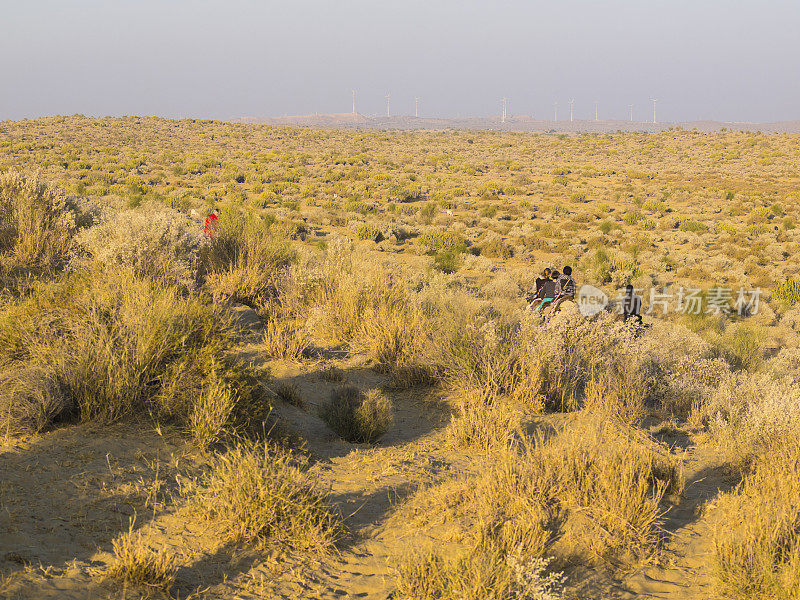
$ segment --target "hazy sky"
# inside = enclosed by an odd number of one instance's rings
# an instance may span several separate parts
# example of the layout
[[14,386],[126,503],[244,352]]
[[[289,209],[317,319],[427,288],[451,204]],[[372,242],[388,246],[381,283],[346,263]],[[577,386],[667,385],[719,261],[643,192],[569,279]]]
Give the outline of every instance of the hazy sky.
[[559,118],[568,117],[568,100],[574,97],[576,118],[594,118],[594,101],[599,100],[600,118],[627,118],[631,102],[636,120],[652,119],[651,97],[657,97],[659,121],[698,120],[766,121],[800,119],[800,3],[796,0],[549,0],[472,1],[468,0],[289,0],[282,2],[246,0],[0,0],[0,120],[56,114],[185,116],[224,118],[351,111],[351,89],[357,89],[359,113],[384,114],[386,92],[391,92],[392,114],[413,114],[414,96],[420,96],[421,116],[482,116],[499,113],[501,96],[509,97],[509,113],[552,119],[554,101],[559,101]]

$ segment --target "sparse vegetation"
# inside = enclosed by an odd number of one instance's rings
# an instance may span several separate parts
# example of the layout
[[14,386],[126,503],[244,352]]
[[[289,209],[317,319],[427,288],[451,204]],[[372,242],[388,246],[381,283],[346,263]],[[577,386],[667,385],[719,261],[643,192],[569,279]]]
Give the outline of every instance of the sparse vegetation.
[[302,408],[304,404],[299,388],[295,384],[289,383],[281,383],[276,387],[275,394],[278,399],[289,404]]
[[[359,534],[328,561],[365,561],[360,543],[385,544],[401,536],[417,551],[396,562],[397,584],[385,579],[386,594],[409,599],[559,598],[570,597],[578,577],[598,575],[621,585],[643,568],[681,561],[682,540],[705,532],[714,564],[700,568],[724,595],[755,600],[798,596],[798,426],[800,311],[796,186],[791,176],[798,145],[792,137],[732,132],[709,134],[676,130],[659,134],[567,135],[468,132],[321,131],[192,120],[92,119],[77,116],[0,123],[0,427],[11,450],[0,455],[18,473],[74,428],[89,437],[118,426],[131,429],[112,449],[84,448],[58,462],[74,489],[152,514],[156,529],[182,510],[178,488],[190,496],[185,523],[208,529],[202,550],[167,554],[141,530],[92,539],[93,547],[114,547],[104,577],[141,590],[170,593],[178,567],[199,570],[198,555],[220,558],[222,579],[261,596],[317,593],[290,588],[289,572],[308,582],[330,576],[320,569],[310,578],[303,554],[334,550],[351,519]],[[572,265],[578,286],[591,283],[611,299],[607,309],[586,317],[569,301],[557,312],[536,312],[524,301],[539,271]],[[170,477],[145,481],[138,465],[115,462],[130,439],[154,432],[168,447]],[[621,322],[619,291],[629,283],[643,299],[646,327]],[[22,510],[13,484],[2,484],[0,502],[13,519]],[[17,578],[34,577],[14,551],[0,567]],[[262,566],[236,571],[241,552],[258,554]],[[202,221],[213,206],[221,209],[217,228],[205,234]],[[262,553],[286,561],[281,575],[268,566]],[[273,418],[285,440],[268,442]],[[386,534],[371,538],[378,513]],[[99,469],[81,470],[99,455]],[[87,520],[85,511],[63,521]]]

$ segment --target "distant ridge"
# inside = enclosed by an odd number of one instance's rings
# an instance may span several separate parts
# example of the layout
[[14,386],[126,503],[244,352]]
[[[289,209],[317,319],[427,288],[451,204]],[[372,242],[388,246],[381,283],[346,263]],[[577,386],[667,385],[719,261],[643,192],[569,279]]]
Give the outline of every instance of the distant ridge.
[[781,133],[800,134],[800,121],[791,121],[768,123],[701,121],[653,123],[622,120],[587,120],[563,121],[541,120],[525,115],[509,116],[503,124],[499,116],[458,118],[428,118],[408,116],[376,117],[350,113],[334,113],[277,117],[243,117],[232,120],[233,122],[282,126],[295,126],[319,128],[393,129],[400,130],[441,129],[474,130],[496,130],[528,132],[556,132],[560,133],[581,132],[608,133],[619,131],[630,132],[658,132],[677,127],[706,132],[720,131],[724,128],[733,131],[759,131],[765,133]]

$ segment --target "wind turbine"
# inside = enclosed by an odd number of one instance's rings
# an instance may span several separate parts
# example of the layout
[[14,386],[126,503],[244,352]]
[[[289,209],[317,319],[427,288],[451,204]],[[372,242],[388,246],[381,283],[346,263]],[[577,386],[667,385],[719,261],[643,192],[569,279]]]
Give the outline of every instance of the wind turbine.
[[554,121],[558,122],[558,103],[556,100],[554,103]]
[[507,98],[503,96],[502,101],[502,108],[501,119],[501,123],[505,123],[506,122],[507,114]]
[[574,121],[573,120],[573,113],[574,103],[574,99],[570,99],[569,101],[570,109],[570,122]]
[[352,114],[355,115],[356,113],[356,91],[352,89]]
[[415,117],[419,118],[419,97],[415,97]]
[[390,99],[391,97],[390,93],[387,93],[386,97],[387,105],[387,118],[390,117]]
[[656,116],[656,104],[658,100],[659,99],[651,99],[653,103],[653,122],[654,124],[657,123]]
[[633,109],[634,105],[632,104],[629,105],[630,113],[630,121],[633,122]]
[[598,115],[599,114],[598,109],[599,101],[595,100],[594,104],[595,106],[595,121],[597,121],[599,120]]

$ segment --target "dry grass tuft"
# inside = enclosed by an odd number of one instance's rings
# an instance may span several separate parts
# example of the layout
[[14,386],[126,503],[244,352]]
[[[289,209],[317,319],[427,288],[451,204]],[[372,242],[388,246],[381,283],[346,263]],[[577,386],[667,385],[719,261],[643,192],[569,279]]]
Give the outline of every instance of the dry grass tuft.
[[493,404],[497,398],[507,398],[529,413],[536,414],[544,409],[542,360],[537,350],[531,346],[528,331],[517,324],[483,319],[477,315],[472,317],[477,322],[449,319],[442,319],[435,357],[444,380],[450,389],[467,397],[475,390],[481,403],[488,406]]
[[300,360],[308,347],[308,343],[304,328],[300,323],[290,319],[283,319],[276,317],[267,319],[263,339],[264,348],[267,356],[271,358],[296,361]]
[[114,580],[136,587],[143,591],[145,596],[168,593],[174,583],[177,567],[175,560],[165,550],[154,551],[147,546],[140,532],[134,532],[131,525],[131,530],[115,539],[112,543],[114,554],[113,560],[105,571],[101,573],[103,579]]
[[30,432],[38,432],[46,428],[57,418],[69,412],[73,407],[71,400],[53,371],[44,368],[11,363],[0,370],[0,429],[8,435]]
[[445,559],[434,553],[420,554],[409,557],[397,567],[398,595],[407,600],[433,600],[446,599],[483,600],[490,598],[501,600],[558,600],[562,597],[561,590],[564,575],[557,572],[546,572],[550,561],[543,558],[524,558],[519,551],[506,555],[476,551],[454,559]]
[[332,391],[329,403],[321,411],[321,417],[335,433],[345,440],[352,443],[371,443],[375,441],[386,432],[392,421],[392,406],[390,400],[383,395],[379,390],[374,389],[364,393],[354,387],[342,387]]
[[597,379],[590,381],[586,388],[584,408],[597,414],[602,419],[609,418],[626,425],[637,425],[645,415],[645,403],[647,392],[647,386],[646,375],[634,364],[630,364],[623,359],[613,364],[611,368]]
[[678,461],[664,448],[636,430],[607,423],[593,421],[588,423],[580,422],[566,429],[550,442],[531,450],[523,464],[530,469],[529,476],[543,482],[547,495],[579,526],[575,528],[577,534],[571,542],[578,550],[615,565],[647,559],[658,546],[662,538],[659,525],[661,517],[660,503],[666,493],[679,494],[684,485]]
[[478,598],[492,585],[510,595],[516,580],[513,570],[551,554],[572,560],[577,557],[619,568],[648,560],[662,544],[660,501],[667,492],[680,493],[683,484],[678,462],[666,449],[632,429],[609,423],[579,420],[548,440],[524,441],[494,446],[487,469],[475,479],[467,478],[454,487],[452,481],[419,493],[406,508],[425,515],[426,525],[441,512],[441,523],[459,524],[451,535],[462,550],[448,553],[456,558],[445,559],[438,552],[419,561],[419,556],[401,567],[402,586],[407,586],[407,598],[450,597],[443,590],[459,590],[463,597]]
[[213,459],[210,470],[195,491],[194,503],[204,517],[220,525],[226,536],[233,541],[266,545],[274,544],[299,551],[328,551],[343,535],[344,531],[340,515],[327,504],[328,497],[308,474],[306,461],[300,456],[269,444],[243,441]]
[[320,376],[323,380],[335,383],[341,383],[345,382],[347,378],[345,372],[341,369],[334,365],[330,365],[321,370]]
[[373,288],[374,296],[371,300],[371,305],[363,313],[360,326],[355,333],[354,345],[379,366],[389,371],[413,367],[420,371],[422,367],[417,361],[423,354],[429,342],[430,324],[419,307],[407,295],[398,290]]
[[201,273],[206,273],[206,287],[217,300],[226,299],[253,307],[266,306],[277,293],[276,281],[279,274],[295,260],[295,255],[284,236],[272,229],[271,223],[240,212],[234,208],[223,212],[217,237],[201,254]]
[[237,361],[230,351],[234,344],[231,331],[219,312],[199,298],[183,296],[172,286],[138,278],[129,269],[97,270],[68,276],[56,283],[39,288],[33,297],[9,307],[0,314],[0,360],[12,363],[19,374],[36,374],[41,367],[52,374],[73,401],[79,417],[85,421],[109,422],[137,413],[149,414],[160,419],[168,419],[190,429],[196,439],[205,445],[230,431],[242,431],[268,412],[269,406],[253,373]]
[[454,446],[477,448],[485,451],[505,445],[522,436],[521,429],[523,415],[519,408],[506,399],[498,398],[486,399],[479,389],[464,392],[456,396],[456,412],[447,430],[448,439]]
[[188,429],[196,444],[202,448],[206,448],[242,433],[246,433],[254,429],[266,419],[271,407],[255,375],[244,366],[234,364],[214,364],[206,375],[199,395],[191,405],[188,417]]
[[678,492],[683,488],[677,460],[669,456],[666,450],[633,430],[603,423],[578,421],[547,442],[523,443],[517,448],[509,447],[499,455],[491,472],[477,487],[481,506],[488,507],[482,518],[483,523],[502,523],[502,547],[507,550],[521,545],[541,555],[548,541],[547,531],[557,522],[565,523],[563,531],[575,530],[581,533],[565,541],[575,552],[616,565],[626,561],[646,559],[659,545],[660,502],[666,492]]

